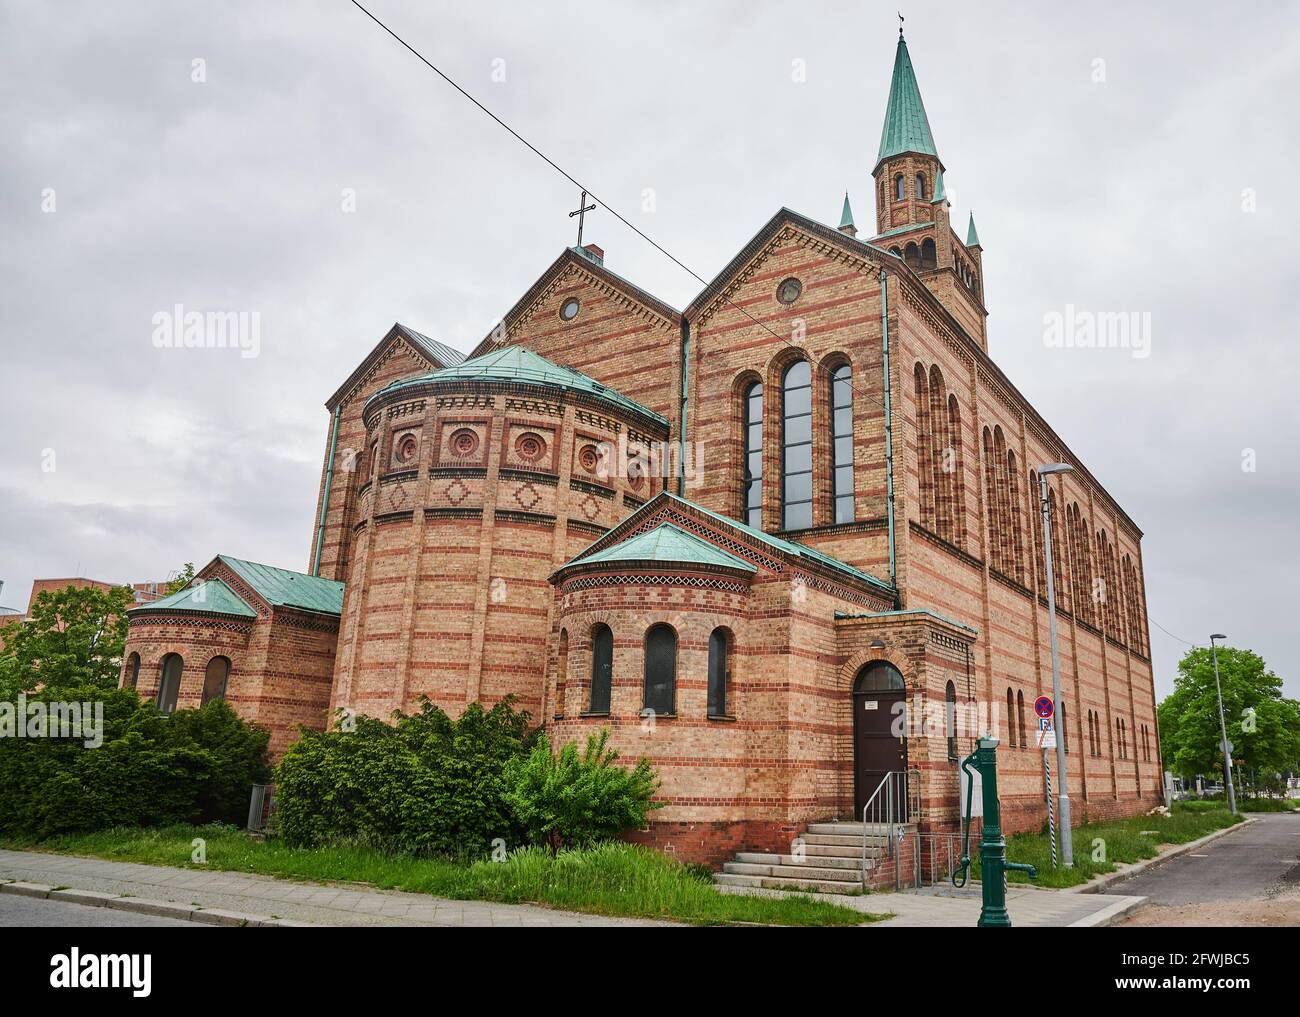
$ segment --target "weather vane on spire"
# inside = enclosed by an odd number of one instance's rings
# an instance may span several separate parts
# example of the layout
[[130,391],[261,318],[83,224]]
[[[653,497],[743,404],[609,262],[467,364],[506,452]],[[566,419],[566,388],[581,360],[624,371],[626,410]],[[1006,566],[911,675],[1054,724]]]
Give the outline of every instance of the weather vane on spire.
[[900,23],[899,30],[900,39],[904,38],[903,37],[903,27],[904,17],[900,12],[896,12]]

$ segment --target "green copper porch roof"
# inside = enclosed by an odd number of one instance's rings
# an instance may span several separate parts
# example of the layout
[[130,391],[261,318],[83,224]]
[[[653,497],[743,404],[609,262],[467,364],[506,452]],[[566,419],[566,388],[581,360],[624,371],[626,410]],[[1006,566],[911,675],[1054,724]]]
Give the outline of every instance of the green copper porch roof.
[[749,563],[671,523],[665,522],[647,532],[635,536],[588,556],[571,561],[564,566],[617,562],[648,562],[718,566],[756,573],[757,569]]
[[222,555],[217,558],[241,577],[256,593],[274,607],[282,606],[320,613],[338,615],[342,612],[344,583]]
[[182,612],[200,612],[250,618],[255,618],[258,614],[219,578],[205,581],[200,580],[175,593],[155,601],[128,608],[128,613],[145,611]]
[[690,506],[695,510],[723,524],[741,531],[754,538],[791,556],[814,562],[883,591],[892,594],[895,590],[889,583],[812,548],[774,535],[750,526],[736,519],[711,511],[696,503],[664,491],[663,496],[679,503]]
[[897,46],[893,74],[882,133],[877,165],[887,158],[909,152],[938,156],[905,40],[900,34]]
[[557,365],[522,346],[511,345],[442,369],[391,383],[374,396],[372,400],[406,387],[424,383],[461,380],[470,381],[519,382],[581,392],[660,423],[667,430],[669,422],[660,415],[578,371]]

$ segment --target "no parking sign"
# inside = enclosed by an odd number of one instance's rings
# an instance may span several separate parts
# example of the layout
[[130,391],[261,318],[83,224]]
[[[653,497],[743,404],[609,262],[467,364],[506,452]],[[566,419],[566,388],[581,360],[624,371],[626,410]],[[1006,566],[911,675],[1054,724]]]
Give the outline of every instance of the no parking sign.
[[1044,719],[1052,717],[1054,709],[1052,700],[1046,696],[1039,696],[1034,703],[1034,711],[1038,717]]

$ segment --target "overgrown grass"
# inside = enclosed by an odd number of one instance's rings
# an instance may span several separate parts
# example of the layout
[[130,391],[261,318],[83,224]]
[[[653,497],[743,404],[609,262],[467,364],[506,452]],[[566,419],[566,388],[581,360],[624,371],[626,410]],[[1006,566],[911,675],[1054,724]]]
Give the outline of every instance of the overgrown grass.
[[[57,836],[41,842],[3,840],[4,847],[58,852],[161,865],[230,870],[321,882],[352,882],[455,899],[537,904],[604,915],[675,920],[699,925],[754,924],[802,926],[850,926],[885,918],[802,896],[775,898],[722,894],[697,867],[686,866],[659,852],[625,843],[611,843],[552,855],[543,848],[525,848],[509,853],[502,862],[480,861],[471,863],[389,854],[364,845],[299,850],[274,839],[258,840],[231,826],[212,825],[203,827],[117,828],[93,833]],[[205,840],[206,864],[191,863],[194,838]]]
[[[1131,863],[1155,857],[1161,844],[1182,844],[1243,821],[1242,816],[1232,816],[1223,805],[1207,809],[1198,808],[1204,803],[1175,803],[1197,805],[1192,809],[1176,809],[1170,816],[1147,815],[1116,821],[1084,824],[1073,829],[1074,868],[1052,867],[1050,843],[1045,831],[1037,834],[1015,834],[1008,837],[1007,856],[1009,860],[1034,864],[1039,871],[1034,885],[1059,888],[1082,884],[1099,875],[1116,871],[1116,862]],[[977,877],[979,869],[977,844],[972,841],[972,871]],[[1009,873],[1010,883],[1031,882],[1024,873]]]
[[1300,800],[1295,799],[1260,797],[1245,797],[1237,800],[1237,806],[1239,811],[1255,813],[1284,813],[1300,811]]

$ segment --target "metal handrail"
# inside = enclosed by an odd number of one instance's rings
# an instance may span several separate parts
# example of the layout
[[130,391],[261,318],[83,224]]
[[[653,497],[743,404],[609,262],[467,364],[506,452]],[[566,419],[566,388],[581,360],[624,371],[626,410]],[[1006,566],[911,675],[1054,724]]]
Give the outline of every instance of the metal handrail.
[[910,799],[911,773],[917,773],[918,800],[915,807],[919,812],[919,770],[888,771],[869,798],[862,810],[862,822],[861,875],[864,891],[868,886],[867,863],[867,848],[872,826],[885,826],[889,853],[895,862],[895,881],[897,890],[900,879],[898,868],[898,844],[900,837],[900,827],[906,823],[909,810],[912,806]]

